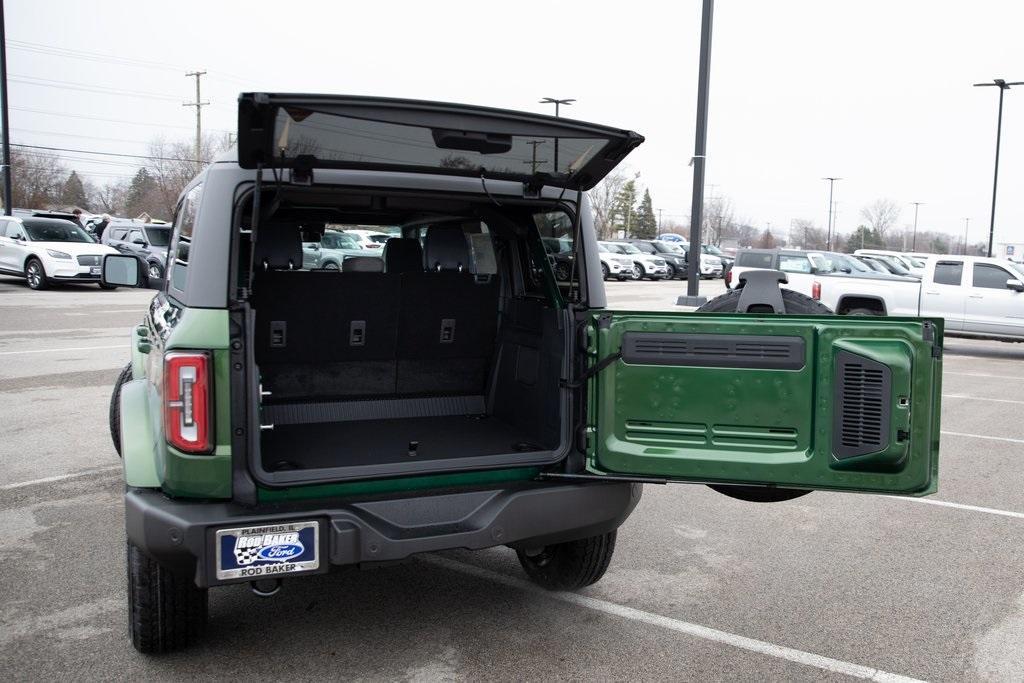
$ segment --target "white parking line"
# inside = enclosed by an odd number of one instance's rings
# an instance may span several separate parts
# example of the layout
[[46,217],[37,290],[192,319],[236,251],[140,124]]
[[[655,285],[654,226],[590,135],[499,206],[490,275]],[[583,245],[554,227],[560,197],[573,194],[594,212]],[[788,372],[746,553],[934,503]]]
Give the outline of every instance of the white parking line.
[[19,482],[11,484],[0,485],[0,491],[12,490],[46,483],[50,483],[78,478],[120,470],[121,466],[117,465],[89,470],[72,474],[58,475],[32,480]]
[[1024,444],[1024,439],[1020,439],[1004,437],[1000,437],[968,433],[941,430],[942,435],[963,437],[997,441],[1019,444]]
[[999,374],[971,373],[943,370],[943,375],[967,376],[972,377],[991,378],[1009,380],[1024,380],[1024,376],[1011,376]]
[[1024,519],[1024,513],[964,504],[926,498],[918,498],[894,496],[881,496],[890,499],[952,508],[1020,519]]
[[498,583],[539,596],[571,604],[618,617],[647,624],[698,638],[832,672],[869,680],[908,683],[919,680],[878,669],[831,658],[730,633],[599,599],[573,593],[547,591],[523,580],[452,559],[428,555],[419,557],[422,561],[454,571]]
[[6,351],[0,352],[0,355],[12,355],[42,353],[69,352],[120,349],[129,348],[128,344],[121,344],[117,345],[80,347],[45,349],[38,349],[15,351]]
[[952,398],[994,402],[1014,404],[1024,404],[1024,401],[1018,400],[1003,399],[980,397],[956,394],[942,394],[942,398]]

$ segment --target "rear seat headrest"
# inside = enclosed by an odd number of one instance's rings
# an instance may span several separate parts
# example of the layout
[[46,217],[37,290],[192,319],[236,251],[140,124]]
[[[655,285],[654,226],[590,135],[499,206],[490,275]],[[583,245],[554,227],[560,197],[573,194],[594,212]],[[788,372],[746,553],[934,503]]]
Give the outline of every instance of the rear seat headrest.
[[384,263],[382,258],[371,256],[354,256],[345,258],[342,264],[342,272],[359,272],[384,273]]
[[423,253],[419,240],[415,238],[399,238],[395,237],[386,241],[383,250],[383,258],[385,271],[389,273],[423,272]]
[[470,267],[470,254],[465,234],[460,227],[430,227],[427,232],[424,246],[427,270],[434,271],[468,271]]
[[255,248],[254,261],[254,267],[259,270],[296,270],[302,268],[302,245],[300,232],[292,226],[268,225],[258,230]]

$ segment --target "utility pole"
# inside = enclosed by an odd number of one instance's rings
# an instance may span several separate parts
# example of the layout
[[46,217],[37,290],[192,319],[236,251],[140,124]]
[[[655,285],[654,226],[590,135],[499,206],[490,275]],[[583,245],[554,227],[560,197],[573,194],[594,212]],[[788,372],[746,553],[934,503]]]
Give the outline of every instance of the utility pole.
[[201,76],[205,75],[206,71],[187,72],[186,77],[195,77],[196,97],[195,102],[186,102],[181,106],[194,106],[196,109],[196,128],[195,157],[198,172],[202,170],[202,159],[201,150],[202,142],[201,119],[201,110],[202,106],[206,106],[210,104],[201,100],[201,89],[200,82]]
[[677,305],[685,305],[698,306],[704,303],[703,298],[698,296],[703,209],[708,113],[714,0],[703,0],[696,118],[695,151],[690,163],[693,167],[689,260],[686,296],[680,296],[677,300]]
[[963,256],[967,254],[967,243],[968,229],[970,218],[965,218],[965,225],[963,243],[962,252]]
[[522,163],[531,165],[531,173],[536,175],[538,164],[546,163],[546,160],[537,160],[537,146],[547,142],[544,140],[531,140],[526,143],[532,146],[532,157],[531,161],[524,161]]
[[659,233],[661,232],[662,228],[662,215],[663,209],[659,207],[658,212],[658,229]]
[[975,83],[974,87],[999,87],[999,102],[997,124],[997,131],[995,161],[992,202],[987,256],[992,258],[993,246],[995,213],[996,209],[996,201],[998,178],[1001,132],[1001,126],[1004,94],[1011,86],[1018,85],[1024,85],[1024,81],[1007,83],[1004,79],[994,79],[992,83]]
[[832,250],[833,212],[833,190],[834,182],[843,179],[840,177],[824,177],[823,180],[828,180],[830,184],[829,199],[828,225],[827,228],[827,239],[826,243],[828,252]]
[[912,244],[912,251],[916,251],[916,235],[918,224],[918,212],[919,206],[923,204],[923,202],[911,202],[915,207],[914,222]]
[[0,110],[0,134],[2,138],[3,191],[4,215],[12,216],[12,173],[10,155],[8,110],[7,65],[5,26],[3,0],[0,0],[0,99],[2,99],[2,110]]
[[[555,104],[555,118],[559,117],[561,105],[569,106],[577,100],[574,98],[559,99],[555,98],[545,97],[538,102],[544,104]],[[559,156],[558,151],[558,140],[556,136],[554,143],[554,162],[553,173],[557,173]]]

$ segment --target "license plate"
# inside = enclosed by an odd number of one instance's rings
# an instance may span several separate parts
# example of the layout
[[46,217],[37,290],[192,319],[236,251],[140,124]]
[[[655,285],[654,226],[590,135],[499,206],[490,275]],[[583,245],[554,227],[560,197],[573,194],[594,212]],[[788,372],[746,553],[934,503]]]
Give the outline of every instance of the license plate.
[[271,577],[277,578],[318,569],[320,565],[319,550],[319,522],[314,521],[299,522],[252,527],[221,529],[216,532],[217,580],[227,579]]
[[101,273],[101,267],[97,266],[92,266],[90,270],[91,275],[100,275]]

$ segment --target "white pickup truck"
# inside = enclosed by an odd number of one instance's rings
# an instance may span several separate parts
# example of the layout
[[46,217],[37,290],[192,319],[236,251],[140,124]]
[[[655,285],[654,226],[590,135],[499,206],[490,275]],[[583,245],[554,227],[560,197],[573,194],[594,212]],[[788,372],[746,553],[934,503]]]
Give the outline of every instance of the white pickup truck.
[[839,314],[858,315],[930,316],[945,318],[945,332],[952,336],[984,337],[1009,341],[1024,341],[1024,265],[992,258],[965,256],[936,256],[928,259],[921,280],[861,271],[850,256],[791,250],[743,250],[738,253],[732,276],[733,284],[737,283],[743,272],[754,269],[771,269],[786,272],[789,282],[783,286],[818,300]]

